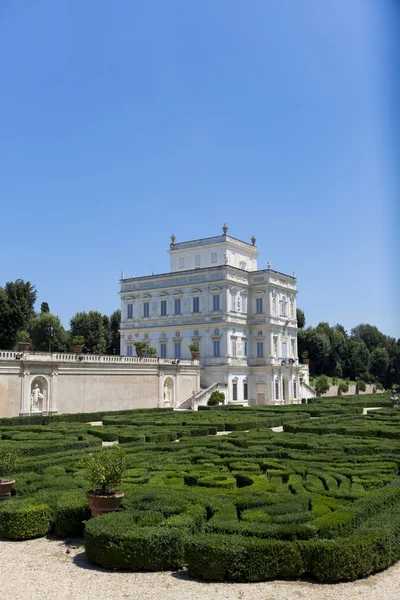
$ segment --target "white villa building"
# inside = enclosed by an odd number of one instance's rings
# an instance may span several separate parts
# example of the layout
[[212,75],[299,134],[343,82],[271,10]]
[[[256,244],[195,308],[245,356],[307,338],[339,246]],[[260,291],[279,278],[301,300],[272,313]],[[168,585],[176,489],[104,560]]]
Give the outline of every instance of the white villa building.
[[158,356],[178,361],[191,358],[189,344],[199,344],[202,388],[213,389],[217,387],[225,393],[227,402],[254,405],[300,403],[302,398],[313,396],[313,390],[308,385],[308,365],[299,365],[297,344],[296,295],[296,277],[275,271],[269,267],[258,271],[256,239],[252,238],[250,243],[228,236],[228,227],[224,225],[222,235],[179,243],[171,236],[170,253],[170,273],[121,279],[121,355],[135,356],[134,342],[139,341],[156,348]]

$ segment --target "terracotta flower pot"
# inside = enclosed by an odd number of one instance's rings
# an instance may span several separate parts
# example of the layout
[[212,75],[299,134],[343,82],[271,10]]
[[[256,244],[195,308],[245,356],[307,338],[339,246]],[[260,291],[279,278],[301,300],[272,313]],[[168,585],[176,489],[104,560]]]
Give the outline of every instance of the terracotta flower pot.
[[192,350],[191,355],[193,360],[199,360],[200,356],[200,352],[193,352]]
[[303,364],[307,365],[309,364],[309,360],[308,358],[304,358],[303,360]]
[[83,350],[83,345],[80,344],[78,345],[79,344],[71,346],[71,350],[72,352],[77,354],[81,354]]
[[9,498],[11,494],[11,491],[15,482],[15,480],[7,479],[0,479],[0,501],[5,500]]
[[112,512],[118,511],[123,497],[124,497],[124,493],[119,491],[115,491],[111,493],[107,494],[101,492],[101,491],[94,490],[87,492],[87,496],[92,515],[94,517]]
[[19,342],[18,347],[20,352],[25,352],[29,350],[31,346],[31,342]]

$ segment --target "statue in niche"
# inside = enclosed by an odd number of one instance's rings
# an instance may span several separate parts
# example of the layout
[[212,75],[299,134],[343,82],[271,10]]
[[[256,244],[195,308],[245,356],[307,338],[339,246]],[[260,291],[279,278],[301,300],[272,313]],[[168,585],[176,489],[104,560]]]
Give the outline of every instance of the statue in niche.
[[229,260],[228,252],[226,251],[224,254],[224,259],[225,265],[227,265]]
[[276,298],[274,297],[272,301],[272,314],[275,315],[276,313]]
[[36,383],[34,388],[32,389],[31,394],[31,412],[39,412],[39,400],[43,400],[43,395],[40,390],[38,383]]

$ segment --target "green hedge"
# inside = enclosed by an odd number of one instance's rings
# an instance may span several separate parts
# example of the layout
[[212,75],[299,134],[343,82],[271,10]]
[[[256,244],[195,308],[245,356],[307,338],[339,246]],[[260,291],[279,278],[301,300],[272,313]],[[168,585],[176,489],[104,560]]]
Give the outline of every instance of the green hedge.
[[24,500],[11,499],[4,502],[0,507],[0,536],[7,539],[22,540],[45,536],[51,528],[52,520],[52,512],[50,506],[45,503],[32,504]]

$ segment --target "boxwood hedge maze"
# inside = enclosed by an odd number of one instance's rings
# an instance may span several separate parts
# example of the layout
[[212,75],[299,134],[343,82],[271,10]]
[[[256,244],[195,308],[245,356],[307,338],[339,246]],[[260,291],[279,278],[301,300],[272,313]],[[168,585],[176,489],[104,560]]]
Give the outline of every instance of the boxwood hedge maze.
[[[315,399],[311,404],[279,407],[231,407],[203,409],[198,412],[175,412],[163,409],[8,419],[0,419],[0,447],[18,448],[19,454],[13,477],[16,481],[12,497],[0,504],[0,534],[1,538],[22,540],[54,533],[65,538],[84,535],[87,558],[93,563],[107,569],[150,570],[173,570],[185,567],[193,577],[207,580],[251,582],[274,578],[287,579],[305,576],[330,582],[352,580],[385,568],[400,558],[400,409],[391,409],[388,395]],[[125,494],[121,511],[91,519],[85,494],[88,484],[83,460],[87,453],[100,450],[103,441],[118,441],[125,450],[128,466],[121,487]],[[363,415],[363,407],[382,407]],[[103,421],[103,426],[88,425],[93,421]],[[214,435],[218,432],[232,432],[227,435]]]

